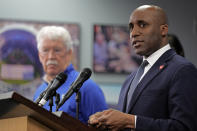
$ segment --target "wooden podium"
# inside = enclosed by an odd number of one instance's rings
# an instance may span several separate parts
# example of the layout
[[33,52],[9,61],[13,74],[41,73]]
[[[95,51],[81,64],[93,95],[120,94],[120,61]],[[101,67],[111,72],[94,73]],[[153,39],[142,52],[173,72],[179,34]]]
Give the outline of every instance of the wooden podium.
[[33,102],[16,93],[17,92],[9,92],[4,94],[0,94],[0,131],[96,131],[96,129],[91,127],[89,127],[84,124],[78,120],[61,111],[59,112],[52,113],[41,107],[37,105]]

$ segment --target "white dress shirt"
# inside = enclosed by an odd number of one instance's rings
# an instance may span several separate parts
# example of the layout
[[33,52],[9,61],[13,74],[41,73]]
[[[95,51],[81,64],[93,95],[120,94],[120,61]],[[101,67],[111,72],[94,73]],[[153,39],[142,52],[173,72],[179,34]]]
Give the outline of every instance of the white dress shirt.
[[154,64],[167,50],[171,49],[170,45],[168,44],[158,50],[152,54],[147,58],[143,57],[143,61],[146,60],[147,60],[149,64],[145,67],[144,72],[141,77],[139,81],[141,81],[141,80],[148,71]]

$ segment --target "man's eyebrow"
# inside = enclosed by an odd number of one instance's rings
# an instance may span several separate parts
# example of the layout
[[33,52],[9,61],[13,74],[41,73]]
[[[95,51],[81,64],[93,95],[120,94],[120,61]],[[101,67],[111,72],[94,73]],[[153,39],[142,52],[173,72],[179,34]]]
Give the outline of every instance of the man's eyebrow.
[[143,20],[138,20],[137,23],[148,23]]

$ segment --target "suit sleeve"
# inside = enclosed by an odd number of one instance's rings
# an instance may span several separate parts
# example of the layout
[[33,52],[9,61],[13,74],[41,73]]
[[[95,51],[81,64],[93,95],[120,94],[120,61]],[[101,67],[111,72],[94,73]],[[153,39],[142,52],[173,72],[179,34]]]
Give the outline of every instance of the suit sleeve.
[[168,104],[169,118],[167,119],[161,119],[153,118],[142,116],[137,116],[136,129],[136,131],[197,131],[197,70],[193,65],[189,64],[188,65],[184,65],[180,66],[176,70],[170,82],[170,87],[168,93]]

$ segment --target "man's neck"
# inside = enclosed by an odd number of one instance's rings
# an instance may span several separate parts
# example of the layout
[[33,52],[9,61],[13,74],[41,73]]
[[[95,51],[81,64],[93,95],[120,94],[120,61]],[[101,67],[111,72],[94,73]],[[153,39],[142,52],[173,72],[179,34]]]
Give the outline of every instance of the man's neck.
[[46,75],[42,78],[48,83],[50,83],[55,77],[55,75],[52,76]]

